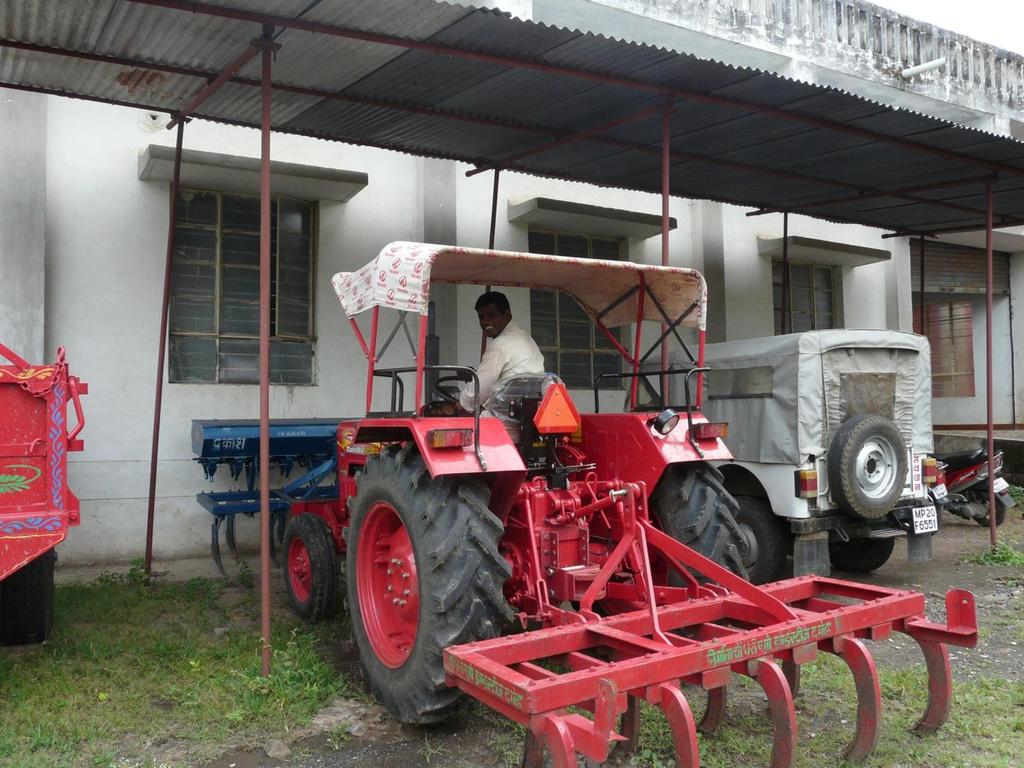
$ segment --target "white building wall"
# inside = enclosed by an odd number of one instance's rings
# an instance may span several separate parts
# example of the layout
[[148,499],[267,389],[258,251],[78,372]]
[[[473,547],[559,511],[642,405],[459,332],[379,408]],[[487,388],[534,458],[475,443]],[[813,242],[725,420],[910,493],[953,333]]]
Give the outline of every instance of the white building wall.
[[46,96],[10,90],[0,90],[0,211],[0,342],[30,363],[36,364],[52,361],[56,350],[47,343],[44,349],[46,185],[46,148],[45,133],[47,102]]

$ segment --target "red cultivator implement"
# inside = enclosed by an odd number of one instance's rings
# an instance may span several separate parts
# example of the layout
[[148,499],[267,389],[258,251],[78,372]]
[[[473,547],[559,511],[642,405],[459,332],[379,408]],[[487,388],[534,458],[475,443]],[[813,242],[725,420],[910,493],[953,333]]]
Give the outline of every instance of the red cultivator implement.
[[[700,274],[686,269],[395,243],[359,272],[335,276],[335,287],[368,360],[367,417],[339,425],[339,503],[293,506],[288,516],[286,578],[293,604],[307,617],[324,616],[333,604],[337,555],[344,554],[353,633],[371,690],[400,721],[432,723],[454,712],[462,690],[530,729],[523,764],[538,767],[546,746],[557,768],[577,765],[577,754],[603,761],[615,744],[636,744],[641,700],[661,708],[668,717],[680,766],[698,765],[696,729],[712,730],[720,723],[732,674],[755,678],[768,698],[775,735],[773,766],[791,766],[795,760],[796,720],[793,699],[801,666],[822,651],[840,656],[855,675],[859,726],[845,757],[854,761],[868,754],[877,740],[881,695],[876,669],[862,639],[879,640],[898,630],[918,641],[928,664],[930,697],[919,730],[934,730],[946,720],[952,694],[947,644],[973,646],[977,636],[973,596],[954,589],[947,597],[948,627],[925,620],[923,595],[811,576],[755,587],[742,578],[744,544],[733,516],[738,507],[709,461],[729,459],[724,424],[709,424],[700,411],[706,290]],[[573,297],[627,362],[628,372],[601,375],[595,382],[595,411],[599,411],[601,379],[629,380],[627,412],[579,414],[563,383],[548,373],[516,377],[502,383],[471,416],[444,416],[455,394],[445,388],[452,370],[480,387],[473,369],[428,363],[424,355],[431,281],[487,283],[559,290]],[[406,321],[403,313],[380,351],[377,332],[382,308],[420,314],[416,367],[379,369],[375,365]],[[642,373],[642,364],[669,334],[676,337],[693,365]],[[679,684],[707,689],[709,705],[698,726]],[[670,375],[682,378],[684,403],[672,404],[646,378],[665,383]],[[642,354],[642,322],[652,316],[662,327],[661,336]],[[391,382],[389,409],[375,412],[374,384],[378,377]],[[615,329],[633,324],[633,352],[627,351]],[[697,355],[691,355],[679,328],[696,329]],[[414,376],[414,402],[406,408],[402,376]],[[369,344],[354,319],[371,308]],[[654,394],[653,405],[640,406],[640,385]],[[499,637],[515,621],[532,631]]]
[[[0,366],[0,639],[5,645],[44,641],[52,623],[54,547],[66,538],[69,527],[79,524],[79,502],[67,485],[67,452],[83,450],[82,441],[77,438],[85,423],[78,395],[87,394],[87,386],[69,374],[62,347],[54,364],[33,366],[0,343],[0,357],[9,362]],[[69,404],[75,409],[77,424],[69,434],[66,411]]]

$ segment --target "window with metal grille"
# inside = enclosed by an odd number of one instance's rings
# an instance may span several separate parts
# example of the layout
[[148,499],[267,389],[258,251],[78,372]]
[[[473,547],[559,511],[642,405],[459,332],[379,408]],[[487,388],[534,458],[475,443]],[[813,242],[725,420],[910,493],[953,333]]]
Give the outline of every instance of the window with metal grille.
[[[568,386],[577,388],[592,387],[595,379],[603,373],[621,373],[621,357],[612,344],[595,326],[592,320],[570,296],[558,292],[533,289],[530,294],[531,314],[531,334],[544,355],[546,369],[557,373]],[[621,240],[582,235],[529,230],[529,251],[535,253],[575,257],[619,260]],[[621,379],[606,379],[599,383],[601,388],[620,389],[623,385]]]
[[[930,341],[933,390],[933,397],[971,397],[975,396],[973,344],[973,308],[971,301],[925,304],[925,335]],[[918,306],[914,311],[914,331],[921,334],[920,310]]]
[[[208,191],[181,190],[177,205],[169,316],[170,338],[169,381],[181,383],[258,383],[259,293],[259,198]],[[282,384],[313,384],[313,340],[314,204],[278,195],[271,200],[271,317],[270,382]]]
[[[784,332],[791,333],[836,328],[836,294],[834,282],[834,269],[829,266],[793,263],[789,262],[789,298],[786,309],[789,322]],[[773,264],[773,298],[774,334],[783,334],[783,285],[784,263],[776,260]]]

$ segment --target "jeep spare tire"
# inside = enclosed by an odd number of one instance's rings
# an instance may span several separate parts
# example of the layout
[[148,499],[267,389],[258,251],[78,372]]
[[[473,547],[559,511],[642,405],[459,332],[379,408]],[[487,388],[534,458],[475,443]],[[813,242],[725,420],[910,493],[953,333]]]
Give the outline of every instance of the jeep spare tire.
[[883,518],[892,508],[904,490],[907,474],[907,452],[903,438],[896,426],[891,420],[879,415],[857,415],[844,422],[834,434],[827,454],[829,488],[833,501],[841,510],[869,520]]

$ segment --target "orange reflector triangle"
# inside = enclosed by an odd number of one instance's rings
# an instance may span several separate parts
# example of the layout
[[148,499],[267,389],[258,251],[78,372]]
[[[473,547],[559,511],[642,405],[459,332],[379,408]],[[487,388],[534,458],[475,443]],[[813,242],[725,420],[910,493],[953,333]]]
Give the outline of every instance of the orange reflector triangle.
[[540,434],[570,434],[576,432],[581,426],[580,417],[564,385],[560,382],[553,384],[548,388],[540,405],[535,413],[533,420]]

